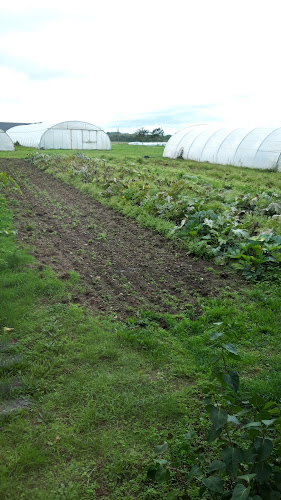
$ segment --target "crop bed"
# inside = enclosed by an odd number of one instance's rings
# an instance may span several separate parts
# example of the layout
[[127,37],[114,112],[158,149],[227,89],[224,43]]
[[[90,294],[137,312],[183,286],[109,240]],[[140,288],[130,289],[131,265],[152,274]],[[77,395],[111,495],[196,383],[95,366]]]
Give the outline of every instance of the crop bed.
[[237,168],[177,161],[169,163],[162,159],[153,160],[140,158],[134,162],[127,159],[116,162],[111,159],[91,158],[80,153],[71,156],[63,155],[50,155],[43,153],[34,153],[29,158],[30,162],[42,169],[46,169],[74,185],[82,184],[97,199],[129,214],[142,214],[143,219],[153,218],[170,223],[166,228],[166,236],[181,239],[189,252],[213,261],[220,265],[231,263],[247,278],[253,278],[260,275],[264,266],[274,265],[278,267],[281,260],[281,191],[280,173],[275,172],[260,172]]
[[2,160],[0,166],[18,182],[22,191],[12,192],[12,198],[18,202],[15,219],[19,240],[30,247],[31,251],[41,265],[48,265],[63,279],[68,277],[70,272],[75,272],[82,278],[85,288],[73,298],[78,303],[86,304],[95,313],[103,312],[112,313],[117,317],[123,317],[134,314],[139,310],[150,309],[160,312],[180,313],[195,308],[198,313],[197,296],[214,296],[220,288],[225,287],[234,278],[215,266],[212,272],[204,261],[192,259],[170,241],[147,229],[139,227],[135,222],[92,199],[22,160]]

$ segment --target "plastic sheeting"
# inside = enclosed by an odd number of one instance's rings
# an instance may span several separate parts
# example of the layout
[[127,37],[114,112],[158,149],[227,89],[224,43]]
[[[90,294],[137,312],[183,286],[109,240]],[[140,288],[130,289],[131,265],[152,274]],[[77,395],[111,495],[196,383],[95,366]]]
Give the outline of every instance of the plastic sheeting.
[[111,142],[107,134],[100,128],[90,123],[77,121],[68,121],[59,123],[38,123],[29,125],[25,125],[13,127],[7,130],[7,133],[15,144],[16,140],[22,145],[28,147],[33,147],[41,149],[75,149],[81,150],[104,149],[111,149]]
[[162,156],[172,158],[179,158],[228,165],[226,164],[253,168],[281,170],[281,127],[255,127],[238,128],[219,126],[220,125],[212,126],[205,124],[200,124],[196,125],[191,125],[173,135],[169,140]]
[[7,133],[0,129],[0,150],[3,151],[11,151],[15,150],[14,145],[11,139],[7,134]]
[[164,142],[128,142],[128,145],[132,145],[149,146],[164,146],[168,143],[163,141]]

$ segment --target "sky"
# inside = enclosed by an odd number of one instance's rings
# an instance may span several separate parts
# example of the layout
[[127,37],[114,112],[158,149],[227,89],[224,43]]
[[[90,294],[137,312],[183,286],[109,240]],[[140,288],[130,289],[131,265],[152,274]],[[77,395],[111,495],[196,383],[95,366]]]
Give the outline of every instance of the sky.
[[55,122],[71,120],[86,121],[100,126],[107,131],[132,132],[141,127],[152,129],[161,126],[166,133],[173,133],[192,123],[220,122],[261,125],[281,122],[280,0],[164,0],[99,0],[67,0],[14,0],[0,2],[0,121],[19,122]]

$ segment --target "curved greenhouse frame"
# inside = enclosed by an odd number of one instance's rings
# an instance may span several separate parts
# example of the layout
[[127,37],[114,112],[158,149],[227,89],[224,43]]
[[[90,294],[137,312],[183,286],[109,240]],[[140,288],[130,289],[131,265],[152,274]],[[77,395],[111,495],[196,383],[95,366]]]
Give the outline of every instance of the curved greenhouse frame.
[[0,130],[0,150],[3,151],[14,151],[14,145],[11,139],[7,134],[6,132],[1,129]]
[[33,147],[41,149],[80,149],[84,150],[111,149],[111,142],[107,134],[100,128],[90,123],[78,121],[67,121],[59,123],[39,123],[27,125],[15,126],[6,131],[14,143],[17,142],[22,146]]
[[235,128],[200,124],[198,125],[192,125],[178,132],[171,137],[166,146],[163,155],[164,157],[189,159],[197,161],[239,166],[264,169],[272,169],[281,171],[281,127],[261,127]]

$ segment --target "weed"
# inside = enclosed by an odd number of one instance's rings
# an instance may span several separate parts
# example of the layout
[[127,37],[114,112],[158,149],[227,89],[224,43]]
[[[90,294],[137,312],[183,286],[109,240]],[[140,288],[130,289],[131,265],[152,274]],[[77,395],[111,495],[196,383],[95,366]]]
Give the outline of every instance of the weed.
[[107,240],[107,236],[106,232],[102,232],[98,234],[96,235],[98,236],[96,236],[98,240],[106,241]]
[[[191,484],[194,480],[199,489],[198,493],[200,498],[206,498],[206,493],[213,498],[240,499],[279,499],[281,490],[281,464],[280,459],[281,441],[280,437],[281,415],[281,407],[274,401],[267,402],[257,393],[246,401],[237,397],[240,379],[238,374],[231,365],[227,367],[227,362],[239,359],[236,347],[223,338],[223,334],[220,330],[211,333],[210,338],[215,343],[212,347],[215,353],[210,362],[214,365],[209,383],[203,390],[205,396],[204,405],[211,421],[204,452],[200,452],[201,444],[196,444],[196,433],[191,429],[185,436],[183,442],[178,449],[172,451],[170,461],[160,457],[168,450],[168,442],[155,447],[155,452],[158,457],[155,461],[156,466],[151,466],[148,471],[148,477],[160,483],[170,481],[171,474],[181,478],[179,485],[185,482],[184,491],[172,490],[168,496],[170,500],[181,498],[183,493],[187,494],[191,489]],[[207,443],[213,447],[214,457],[207,452]]]

